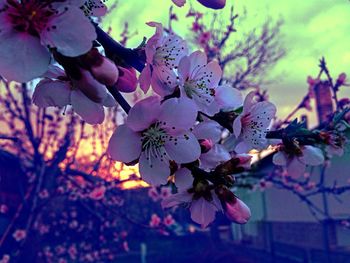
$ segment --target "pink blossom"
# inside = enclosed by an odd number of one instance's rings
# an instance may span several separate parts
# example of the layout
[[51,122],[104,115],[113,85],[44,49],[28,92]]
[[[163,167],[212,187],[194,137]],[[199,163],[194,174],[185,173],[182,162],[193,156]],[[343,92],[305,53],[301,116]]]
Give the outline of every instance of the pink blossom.
[[2,258],[0,259],[0,263],[9,263],[10,261],[10,256],[8,254],[4,254]]
[[18,229],[12,234],[14,235],[12,235],[14,239],[18,242],[26,238],[26,231],[22,229]]
[[134,68],[126,68],[119,66],[118,65],[119,73],[119,77],[117,82],[115,86],[119,91],[128,93],[133,92],[136,90],[137,85],[138,81],[136,76],[136,72]]
[[178,70],[181,92],[181,96],[186,96],[194,100],[198,108],[198,110],[211,116],[221,110],[225,111],[234,110],[241,106],[243,101],[240,91],[232,87],[227,84],[219,85],[222,73],[222,71],[219,65],[216,61],[207,62],[207,58],[205,52],[197,51],[187,56],[183,57],[180,61]]
[[193,22],[191,31],[192,30],[194,32],[198,32],[202,29],[202,25],[199,24],[198,21],[194,21],[196,22]]
[[266,179],[261,179],[259,182],[259,186],[261,191],[263,191],[268,188],[269,188],[273,185],[272,182],[268,181],[264,180]]
[[1,204],[0,207],[0,213],[4,214],[8,212],[8,206],[4,204]]
[[156,214],[152,214],[151,219],[149,225],[152,227],[158,227],[160,225],[161,221],[160,217]]
[[254,92],[250,92],[245,99],[242,113],[234,120],[233,125],[234,136],[235,135],[239,142],[235,149],[236,152],[241,153],[247,152],[253,148],[259,150],[265,148],[267,145],[267,140],[265,137],[266,132],[271,123],[271,121],[274,117],[276,112],[276,107],[271,103],[266,101],[260,102],[254,102]]
[[171,188],[169,187],[162,187],[161,189],[160,196],[162,199],[166,198],[171,195]]
[[300,177],[305,171],[307,165],[315,166],[323,164],[325,159],[322,150],[316,147],[310,145],[300,146],[300,152],[293,154],[287,154],[283,149],[274,154],[273,158],[273,162],[275,165],[286,166],[287,170],[289,176],[296,178]]
[[75,244],[72,244],[68,249],[68,253],[71,259],[74,260],[75,260],[78,252],[76,248]]
[[163,220],[163,224],[168,227],[174,225],[175,223],[175,221],[171,214],[167,215]]
[[207,45],[211,37],[211,33],[209,31],[207,32],[202,32],[198,37],[198,41],[200,45]]
[[39,192],[39,197],[42,199],[48,198],[49,196],[49,191],[48,193],[47,189],[43,189],[43,190]]
[[[52,106],[59,107],[64,107],[68,105],[71,105],[74,111],[81,116],[83,120],[90,124],[98,124],[103,122],[105,114],[104,113],[104,107],[113,107],[117,105],[113,97],[108,91],[105,86],[93,78],[89,71],[81,69],[82,78],[80,80],[70,81],[62,70],[60,71],[59,75],[54,78],[56,79],[46,78],[38,83],[33,94],[33,103],[39,107],[48,107]],[[94,93],[100,102],[96,102],[90,99],[85,93]],[[48,74],[52,74],[51,68]],[[57,71],[57,68],[53,69]]]
[[0,74],[10,80],[15,80],[21,82],[27,82],[45,73],[50,61],[50,54],[48,48],[56,48],[62,55],[73,57],[81,55],[89,51],[92,47],[92,43],[96,38],[96,33],[94,27],[79,7],[76,1],[67,1],[51,4],[45,1],[29,0],[24,2],[5,0],[0,2],[0,18],[1,22],[0,29]]
[[181,96],[186,96],[191,99],[196,103],[198,110],[212,116],[220,110],[219,106],[215,100],[215,91],[219,84],[222,75],[222,71],[217,61],[207,62],[207,57],[205,53],[200,51],[196,51],[188,56],[184,56],[180,61],[178,70],[181,92]]
[[96,188],[92,190],[89,194],[89,198],[93,199],[94,200],[100,200],[104,198],[106,190],[106,187],[102,185],[102,186]]
[[124,251],[129,252],[130,250],[129,246],[127,241],[123,241],[123,247]]
[[137,102],[130,111],[125,124],[118,127],[112,136],[109,143],[108,151],[113,159],[127,163],[131,163],[138,160],[139,164],[140,174],[145,181],[153,185],[165,184],[170,173],[170,165],[169,161],[174,161],[179,164],[193,162],[200,156],[200,147],[198,142],[194,135],[189,131],[195,123],[197,113],[196,108],[192,101],[186,98],[175,98],[167,100],[161,104],[158,97],[152,96]]
[[160,198],[160,197],[156,188],[154,187],[150,187],[148,191],[148,196],[152,198],[151,199],[155,202],[159,200]]
[[41,235],[43,235],[49,232],[50,228],[48,225],[41,224],[39,227],[39,230],[38,230]]
[[156,28],[156,32],[148,41],[145,48],[146,56],[146,66],[141,73],[139,79],[141,89],[146,93],[151,85],[154,91],[160,95],[163,96],[169,95],[173,93],[178,83],[176,74],[175,74],[174,70],[178,65],[181,58],[186,55],[188,51],[186,42],[178,36],[174,34],[165,35],[161,24],[154,22],[149,22],[148,25]]

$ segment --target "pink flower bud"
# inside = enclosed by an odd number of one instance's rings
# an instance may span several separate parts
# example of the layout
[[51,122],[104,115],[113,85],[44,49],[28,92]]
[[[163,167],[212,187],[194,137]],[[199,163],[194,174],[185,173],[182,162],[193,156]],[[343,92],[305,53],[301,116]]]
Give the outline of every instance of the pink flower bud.
[[201,139],[203,140],[199,140],[200,145],[201,149],[202,154],[203,153],[205,153],[209,152],[209,150],[213,147],[214,143],[209,139]]
[[239,159],[239,165],[238,163],[237,167],[241,167],[245,169],[249,169],[251,166],[251,162],[252,156],[247,154],[240,154],[235,157]]
[[342,73],[338,76],[337,83],[339,86],[346,84],[345,83],[347,75],[345,73]]
[[90,191],[89,197],[94,200],[100,200],[104,198],[106,190],[105,186],[101,186],[97,188],[95,188],[91,193]]
[[134,68],[123,68],[125,67],[118,66],[119,72],[119,76],[118,80],[116,84],[116,87],[119,91],[128,93],[133,92],[136,90],[137,84],[138,81],[136,76],[136,72]]
[[214,9],[221,9],[225,7],[226,1],[227,0],[196,0],[200,3],[206,7]]
[[185,6],[184,5],[186,2],[186,0],[172,0],[173,3],[179,7]]
[[251,216],[251,212],[249,208],[244,202],[237,198],[236,197],[234,201],[228,202],[225,203],[225,213],[228,218],[229,219],[234,222],[239,224],[243,224],[247,223]]
[[26,238],[26,231],[21,229],[19,229],[15,231],[12,236],[13,236],[14,239],[18,242]]
[[117,82],[119,74],[117,66],[110,60],[106,57],[102,57],[102,63],[97,65],[93,65],[91,68],[91,72],[96,80],[105,85],[110,86],[114,85]]
[[107,95],[107,91],[106,87],[94,78],[89,71],[82,69],[81,70],[81,78],[78,80],[72,79],[73,83],[73,86],[83,92],[85,96],[86,96],[91,100],[97,103],[102,103],[106,97]]
[[313,86],[319,82],[319,80],[315,79],[314,79],[310,76],[308,76],[307,79],[307,83],[311,86]]
[[151,218],[150,223],[149,223],[151,227],[158,227],[160,225],[161,221],[161,220],[157,214],[152,214]]

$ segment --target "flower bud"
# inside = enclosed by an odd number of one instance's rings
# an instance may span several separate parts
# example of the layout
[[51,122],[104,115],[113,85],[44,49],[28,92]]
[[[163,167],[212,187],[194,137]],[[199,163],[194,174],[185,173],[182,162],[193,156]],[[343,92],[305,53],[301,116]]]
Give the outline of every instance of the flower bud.
[[199,143],[201,148],[201,153],[205,153],[209,152],[211,148],[212,148],[214,144],[211,140],[207,139],[202,139],[198,141],[200,142]]
[[229,202],[225,203],[225,213],[228,218],[229,219],[234,222],[239,224],[243,224],[247,223],[251,216],[251,212],[249,208],[244,202],[237,198],[236,198],[234,202]]
[[85,96],[86,96],[91,100],[97,103],[102,103],[106,97],[107,95],[107,90],[105,86],[103,85],[93,77],[89,71],[82,69],[81,70],[81,78],[78,80],[72,79],[73,85],[76,88],[83,92]]
[[95,188],[91,193],[90,191],[89,197],[94,200],[100,200],[104,198],[106,190],[106,187],[105,186],[101,186],[97,188]]
[[346,79],[347,75],[345,73],[341,73],[338,77],[337,81],[337,85],[340,86],[345,84]]
[[314,79],[310,76],[308,76],[307,79],[307,83],[311,86],[317,85],[316,84],[320,81],[318,79]]
[[110,86],[114,85],[117,82],[119,74],[117,66],[110,60],[106,57],[102,57],[101,63],[92,66],[91,68],[91,72],[96,80],[105,85]]
[[245,169],[250,169],[251,165],[251,162],[252,156],[247,154],[240,154],[235,157],[239,159],[239,165],[238,163],[237,167],[241,167]]
[[123,68],[125,67],[118,66],[119,72],[119,76],[118,80],[116,84],[116,87],[119,91],[128,93],[133,92],[136,90],[137,84],[138,81],[136,76],[136,72],[134,68]]
[[239,224],[243,224],[247,223],[251,216],[251,212],[248,206],[242,201],[235,196],[227,187],[223,186],[220,186],[215,189],[215,192],[223,205],[223,207],[225,211],[225,215],[232,221]]
[[225,7],[226,1],[227,0],[196,0],[200,3],[206,7],[214,9],[221,9]]

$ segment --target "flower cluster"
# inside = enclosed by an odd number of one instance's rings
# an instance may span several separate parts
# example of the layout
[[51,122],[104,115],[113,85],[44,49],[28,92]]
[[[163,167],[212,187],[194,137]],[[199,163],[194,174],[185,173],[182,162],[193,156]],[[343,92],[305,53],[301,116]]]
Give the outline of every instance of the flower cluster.
[[[1,0],[0,5],[0,73],[5,79],[25,82],[41,77],[33,94],[33,103],[40,107],[70,107],[89,124],[101,124],[105,117],[105,107],[117,106],[116,99],[128,114],[124,124],[118,126],[109,140],[108,153],[111,158],[129,165],[138,163],[142,179],[153,186],[172,185],[178,192],[162,200],[163,207],[167,208],[184,203],[189,206],[192,219],[204,227],[214,220],[217,211],[223,211],[233,222],[246,223],[250,216],[250,209],[230,191],[235,184],[235,175],[250,167],[251,156],[247,154],[254,149],[260,151],[275,143],[276,151],[272,161],[277,165],[286,166],[289,176],[297,178],[305,171],[306,165],[316,166],[325,163],[325,155],[341,155],[346,141],[341,125],[346,112],[334,117],[329,127],[316,132],[309,131],[296,122],[276,131],[269,131],[276,114],[276,107],[265,99],[265,95],[255,91],[249,93],[244,100],[240,91],[223,82],[223,71],[218,61],[201,51],[190,52],[187,42],[170,30],[165,30],[159,22],[146,23],[155,29],[155,34],[136,49],[127,49],[116,43],[96,25],[93,25],[89,16],[98,16],[106,13],[106,7],[99,1],[68,0],[26,1]],[[119,92],[134,92],[138,85],[147,96],[130,107]],[[97,202],[105,197],[106,190],[105,186],[98,186],[85,195]],[[202,5],[215,9],[223,8],[226,1],[212,1],[198,0]],[[341,74],[333,88],[334,92],[346,83],[346,74]],[[210,39],[210,32],[202,38],[204,43]],[[182,6],[186,1],[173,1],[177,6]],[[310,86],[320,83],[309,79]],[[347,102],[343,101],[336,106],[341,108]],[[152,225],[160,224],[155,216]],[[47,194],[41,193],[40,198],[46,198]],[[138,79],[135,69],[141,71]],[[279,139],[272,142],[268,139]]]
[[[138,163],[142,179],[155,186],[174,182],[178,193],[162,200],[163,207],[169,207],[183,203],[190,203],[191,219],[205,227],[214,220],[216,211],[225,211],[229,218],[238,223],[246,223],[250,216],[249,208],[229,190],[234,181],[232,174],[240,172],[249,166],[250,156],[238,155],[253,149],[262,149],[268,145],[265,135],[276,112],[275,106],[269,102],[254,102],[254,93],[249,94],[244,102],[239,91],[221,82],[222,71],[217,61],[208,61],[206,54],[200,51],[189,53],[185,41],[173,33],[165,33],[161,24],[152,22],[148,25],[156,28],[156,32],[145,45],[146,65],[139,78],[141,88],[146,94],[151,86],[155,94],[137,102],[131,109],[125,123],[117,128],[110,140],[108,151],[113,159],[129,164]],[[229,136],[236,146],[233,150],[224,146],[222,134],[225,128],[221,120],[225,120],[233,134]]]

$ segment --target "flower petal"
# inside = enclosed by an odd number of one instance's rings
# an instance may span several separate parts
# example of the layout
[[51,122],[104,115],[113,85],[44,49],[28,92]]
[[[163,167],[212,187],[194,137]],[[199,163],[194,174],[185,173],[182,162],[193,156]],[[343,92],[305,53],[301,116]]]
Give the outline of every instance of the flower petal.
[[237,89],[230,86],[226,84],[224,84],[215,89],[215,99],[221,109],[225,111],[226,110],[233,110],[238,108],[243,105],[243,100],[242,93]]
[[191,217],[191,219],[195,222],[199,224],[204,228],[208,226],[213,220],[214,222],[216,212],[218,209],[211,203],[207,201],[203,198],[199,198],[198,200],[193,200],[190,207]]
[[207,57],[205,53],[201,51],[196,51],[187,56],[183,57],[180,61],[179,63],[178,72],[181,80],[184,82],[187,78],[194,79],[199,70],[207,64]]
[[94,102],[84,95],[81,91],[77,90],[72,90],[71,95],[71,103],[74,110],[78,115],[80,115],[83,120],[92,125],[95,124],[99,124],[103,122],[104,120],[104,109],[102,105]]
[[222,76],[222,71],[217,61],[211,61],[206,65],[199,70],[192,78],[193,79],[197,80],[197,84],[198,82],[202,85],[205,85],[205,87],[210,88],[215,88],[217,87]]
[[41,41],[44,46],[56,47],[58,52],[66,56],[75,57],[83,54],[89,51],[92,47],[92,43],[97,37],[94,26],[93,26],[88,18],[84,14],[82,10],[75,6],[68,6],[66,10],[62,13],[56,16],[47,23],[47,27],[40,33]]
[[152,78],[151,71],[151,66],[147,64],[142,71],[139,77],[140,88],[141,88],[144,93],[147,93],[151,84],[151,76]]
[[269,102],[264,101],[255,104],[251,107],[249,116],[244,116],[244,124],[242,127],[242,138],[248,143],[255,149],[262,149],[266,147],[268,142],[266,138],[266,133],[267,129],[270,125],[272,120],[275,116],[276,112],[276,108],[275,105]]
[[163,97],[169,95],[171,95],[175,90],[175,88],[178,84],[177,77],[174,71],[165,66],[159,66],[157,67],[153,67],[152,78],[151,82],[153,90],[158,94]]
[[287,167],[288,176],[290,176],[293,178],[297,178],[301,176],[305,171],[306,166],[305,165],[305,164],[300,161],[299,160],[297,157],[292,158],[294,159],[289,160],[289,164],[288,162]]
[[117,106],[117,103],[113,96],[109,93],[111,92],[107,92],[107,95],[102,104],[104,105],[102,106],[109,107],[113,107]]
[[42,79],[36,86],[35,90],[33,94],[33,103],[39,107],[47,107],[52,106],[63,107],[70,104],[70,98],[71,90],[70,86],[68,82],[60,81],[55,81],[47,79]]
[[166,100],[162,105],[162,108],[159,119],[163,124],[164,127],[174,134],[182,133],[187,131],[194,126],[197,116],[197,109],[195,103],[191,100],[185,97],[179,98],[174,98]]
[[142,180],[154,186],[162,185],[167,183],[167,180],[170,175],[170,173],[169,162],[163,159],[163,160],[156,158],[152,155],[147,156],[144,151],[142,152],[140,157],[139,164],[140,173]]
[[310,145],[305,145],[302,150],[303,155],[298,159],[307,165],[314,165],[314,166],[322,164],[324,161],[324,155],[321,149],[318,148]]
[[141,142],[141,136],[129,128],[125,124],[117,127],[110,139],[108,147],[108,152],[113,159],[122,162],[129,163],[138,159],[140,155],[142,147]]
[[243,113],[241,114],[244,114],[250,111],[251,107],[255,104],[257,103],[254,101],[255,93],[256,92],[252,91],[250,93],[249,92],[245,98],[243,105]]
[[236,153],[240,154],[242,153],[246,153],[252,149],[251,145],[245,141],[241,141],[236,145],[234,151],[235,149]]
[[240,116],[237,116],[233,123],[233,129],[235,137],[238,138],[241,133],[242,129],[242,122],[241,124],[242,115],[238,115]]
[[156,96],[151,96],[138,102],[130,109],[128,117],[126,123],[129,127],[135,131],[142,131],[150,127],[150,125],[156,122],[160,113],[161,109],[160,102],[159,98]]
[[211,120],[207,120],[200,123],[194,127],[193,132],[197,139],[209,139],[213,141],[214,142],[218,142],[221,138],[222,131],[221,126],[216,122]]
[[41,45],[38,38],[25,33],[20,33],[12,31],[1,34],[0,49],[0,75],[9,80],[14,80],[20,82],[27,82],[42,75],[47,71],[50,60],[50,55],[47,49]]
[[175,184],[179,192],[180,191],[185,191],[191,188],[193,183],[193,177],[191,172],[186,168],[182,168],[175,172]]
[[163,199],[161,203],[162,207],[164,208],[168,208],[179,205],[185,203],[190,203],[192,200],[192,194],[190,194],[186,191],[184,191],[176,194],[170,195],[170,196]]
[[200,146],[198,142],[196,137],[191,133],[187,133],[168,140],[166,141],[164,146],[166,150],[166,151],[171,159],[180,164],[181,163],[189,163],[194,161],[198,159],[200,155],[201,151]]
[[200,157],[200,162],[201,160],[200,166],[201,168],[210,170],[214,168],[219,164],[222,162],[230,160],[231,157],[229,153],[225,148],[224,146],[217,144],[215,144],[212,149],[206,153],[202,154]]

